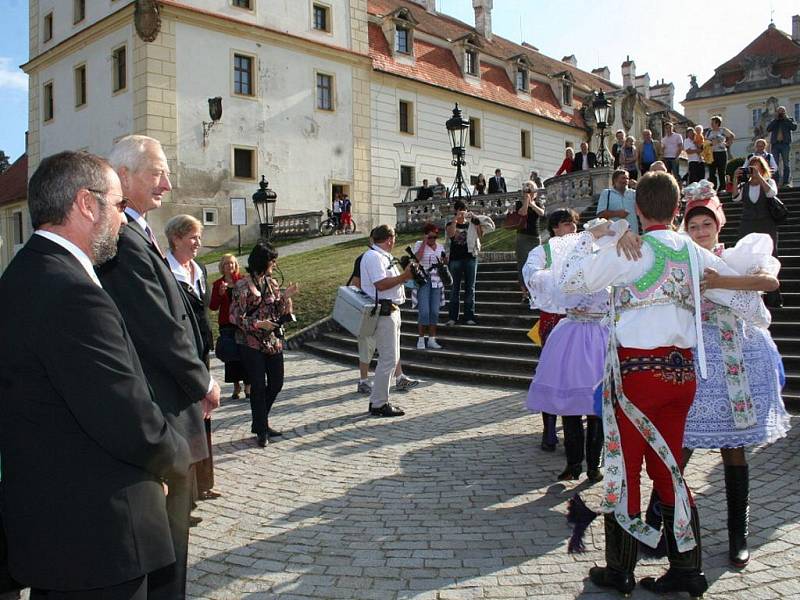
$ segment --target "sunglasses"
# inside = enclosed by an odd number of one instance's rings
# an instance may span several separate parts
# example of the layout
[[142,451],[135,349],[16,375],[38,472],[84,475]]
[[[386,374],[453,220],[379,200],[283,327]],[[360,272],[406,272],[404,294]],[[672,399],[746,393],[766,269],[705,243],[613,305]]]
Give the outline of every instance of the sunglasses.
[[125,196],[120,194],[116,194],[93,189],[88,189],[89,192],[95,194],[101,198],[105,201],[107,201],[106,196],[118,196],[121,200],[113,205],[118,209],[119,212],[124,212],[129,202],[129,198]]

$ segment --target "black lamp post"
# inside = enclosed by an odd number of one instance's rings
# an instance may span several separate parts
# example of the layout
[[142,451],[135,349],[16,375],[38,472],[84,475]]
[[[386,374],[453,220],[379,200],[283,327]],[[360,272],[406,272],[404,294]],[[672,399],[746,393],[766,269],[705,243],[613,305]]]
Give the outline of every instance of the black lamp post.
[[469,121],[463,118],[456,102],[452,117],[446,123],[446,127],[450,137],[453,160],[451,164],[457,168],[455,180],[450,190],[449,197],[455,197],[462,198],[462,194],[468,198],[471,196],[468,185],[465,183],[462,172],[462,166],[466,165],[465,158],[465,140],[470,126]]
[[599,93],[595,93],[592,107],[599,132],[600,144],[598,151],[598,166],[603,167],[609,166],[607,157],[608,153],[605,146],[604,140],[606,135],[605,130],[608,126],[608,114],[611,103],[605,96],[604,92],[600,89]]
[[274,214],[277,195],[274,191],[268,188],[268,183],[263,175],[259,184],[260,189],[252,195],[253,203],[256,209],[260,225],[260,237],[268,241],[271,241],[272,232],[274,225]]

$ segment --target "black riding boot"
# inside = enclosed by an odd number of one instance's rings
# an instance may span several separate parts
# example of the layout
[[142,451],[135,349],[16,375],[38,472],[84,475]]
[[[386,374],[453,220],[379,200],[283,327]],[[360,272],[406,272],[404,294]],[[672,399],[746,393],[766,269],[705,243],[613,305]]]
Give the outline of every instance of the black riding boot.
[[[651,494],[645,517],[645,522],[650,526],[657,530],[661,530],[662,524],[662,520],[661,506],[657,492],[654,489]],[[643,555],[650,558],[662,558],[667,556],[666,544],[663,531],[662,530],[657,546],[652,548],[643,543],[640,544],[640,548]]]
[[644,578],[641,582],[642,587],[654,593],[661,594],[677,592],[688,592],[693,599],[701,598],[708,587],[708,583],[702,569],[702,552],[700,536],[699,517],[696,507],[691,507],[691,527],[696,543],[694,548],[686,552],[679,552],[674,533],[674,507],[661,505],[664,533],[670,566],[667,572],[657,579],[650,577]]
[[606,567],[591,567],[589,574],[591,581],[597,586],[614,588],[626,597],[630,596],[636,584],[634,573],[638,555],[638,541],[618,524],[613,514],[605,514],[604,518]]
[[602,453],[604,440],[602,421],[599,417],[588,416],[586,430],[586,446],[587,478],[593,483],[602,481],[603,477],[600,467]]
[[743,568],[748,564],[750,556],[747,546],[747,541],[749,517],[749,470],[747,465],[741,466],[725,465],[724,470],[725,474],[726,494],[728,514],[729,556],[732,565],[737,568]]
[[567,467],[558,477],[558,481],[571,480],[576,480],[580,477],[584,456],[583,448],[584,436],[582,420],[582,416],[562,416],[562,422],[564,438],[564,445],[567,462]]
[[543,426],[543,431],[541,444],[541,448],[546,451],[554,452],[558,441],[556,431],[556,416],[553,414],[542,412]]

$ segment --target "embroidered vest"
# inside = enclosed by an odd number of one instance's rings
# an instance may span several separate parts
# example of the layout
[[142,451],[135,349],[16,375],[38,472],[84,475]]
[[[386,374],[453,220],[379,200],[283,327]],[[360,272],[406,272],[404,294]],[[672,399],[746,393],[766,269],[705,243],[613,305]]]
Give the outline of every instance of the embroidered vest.
[[646,235],[641,238],[651,249],[654,255],[654,262],[650,270],[634,283],[615,289],[615,305],[618,311],[644,308],[649,306],[674,304],[694,314],[694,303],[691,286],[689,252],[686,244],[679,250],[675,250],[664,244],[652,236]]

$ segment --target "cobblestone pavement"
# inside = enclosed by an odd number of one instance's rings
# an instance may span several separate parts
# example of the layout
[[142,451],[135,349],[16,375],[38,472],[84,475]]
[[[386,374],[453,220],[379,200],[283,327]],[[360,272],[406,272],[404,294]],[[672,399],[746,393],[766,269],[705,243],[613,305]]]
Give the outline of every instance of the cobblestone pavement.
[[[286,356],[286,384],[274,408],[271,424],[285,432],[281,441],[258,450],[251,434],[248,401],[226,401],[214,417],[216,478],[222,498],[200,503],[201,524],[192,530],[189,591],[193,598],[305,598],[385,599],[562,598],[617,598],[588,582],[588,567],[602,561],[602,522],[597,518],[587,533],[587,554],[568,555],[565,548],[569,532],[564,516],[568,497],[579,490],[590,506],[597,506],[600,485],[555,483],[556,476],[564,466],[563,453],[547,454],[539,450],[540,421],[523,408],[524,394],[516,390],[427,382],[411,392],[392,396],[408,412],[404,418],[384,420],[366,417],[367,399],[355,393],[355,370],[299,352]],[[790,438],[752,452],[751,564],[741,573],[728,567],[723,468],[717,452],[696,452],[687,475],[698,499],[702,520],[705,570],[711,584],[707,599],[800,598],[800,512],[797,447],[800,435],[796,416]],[[637,577],[661,573],[664,561],[641,561]],[[655,597],[637,588],[633,598]]]

